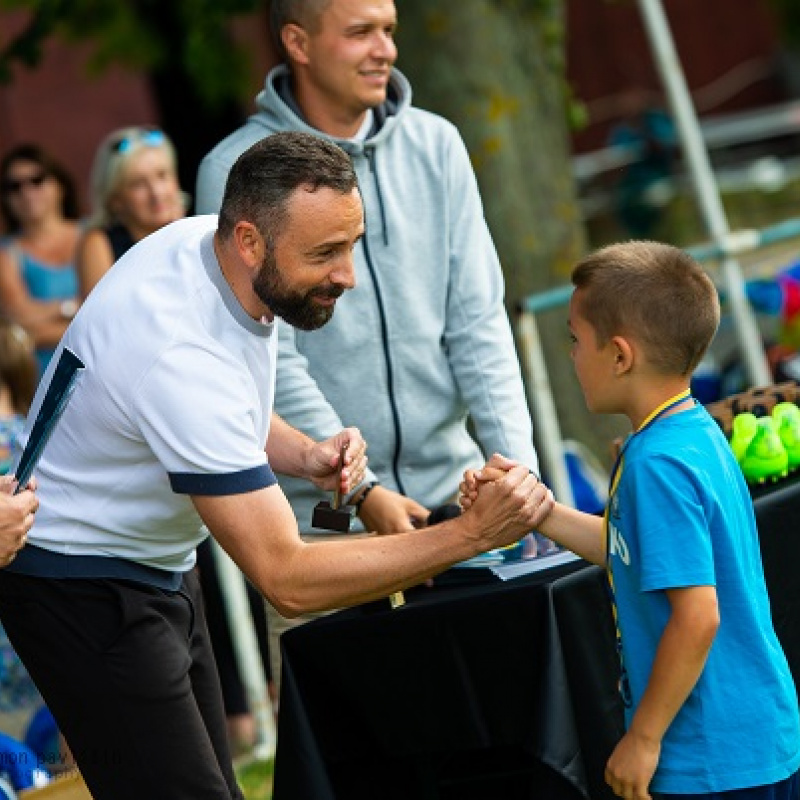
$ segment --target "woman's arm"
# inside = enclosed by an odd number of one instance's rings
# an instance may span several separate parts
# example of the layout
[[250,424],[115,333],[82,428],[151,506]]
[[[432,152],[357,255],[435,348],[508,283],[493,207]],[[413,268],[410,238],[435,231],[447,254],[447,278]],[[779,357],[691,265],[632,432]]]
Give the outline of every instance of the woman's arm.
[[1,249],[0,254],[0,306],[9,319],[19,324],[29,332],[38,347],[53,347],[58,344],[74,313],[74,308],[66,308],[62,300],[38,300],[31,295],[24,281],[17,256],[13,249]]
[[78,243],[76,259],[76,266],[78,278],[80,300],[84,301],[94,287],[114,263],[114,254],[107,235],[100,229],[94,228],[86,231]]

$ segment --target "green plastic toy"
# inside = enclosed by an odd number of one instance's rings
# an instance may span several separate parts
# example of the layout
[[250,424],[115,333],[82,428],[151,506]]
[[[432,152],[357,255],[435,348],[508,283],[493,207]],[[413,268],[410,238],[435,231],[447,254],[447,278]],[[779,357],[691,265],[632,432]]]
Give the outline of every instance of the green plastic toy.
[[778,432],[778,426],[771,416],[756,418],[750,411],[736,415],[733,421],[731,446],[745,478],[750,483],[762,483],[768,480],[776,480],[788,474],[789,456]]
[[793,470],[800,466],[800,408],[792,402],[782,402],[775,405],[772,411],[772,417],[776,424],[779,435],[788,455],[788,470]]
[[750,412],[742,412],[735,415],[732,422],[732,428],[730,444],[737,462],[741,463],[758,429],[758,421],[755,415]]

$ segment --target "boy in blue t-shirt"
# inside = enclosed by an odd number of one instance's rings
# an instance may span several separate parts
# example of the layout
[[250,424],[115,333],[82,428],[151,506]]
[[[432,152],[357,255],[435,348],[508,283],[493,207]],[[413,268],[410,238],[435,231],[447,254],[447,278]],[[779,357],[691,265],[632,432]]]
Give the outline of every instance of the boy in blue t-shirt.
[[[621,654],[622,676],[620,687],[626,708],[626,732],[607,762],[605,778],[616,794],[626,798],[717,798],[722,791],[726,800],[796,800],[800,791],[800,722],[797,695],[787,663],[772,626],[751,497],[721,429],[689,394],[690,376],[713,338],[719,322],[719,303],[714,284],[687,253],[664,244],[635,241],[603,248],[578,264],[571,277],[575,286],[569,314],[574,366],[590,412],[626,414],[634,432],[623,446],[614,471],[604,520],[558,504],[540,529],[545,535],[589,560],[607,567]],[[469,506],[483,482],[512,463],[496,456],[487,469],[464,476],[461,504]]]

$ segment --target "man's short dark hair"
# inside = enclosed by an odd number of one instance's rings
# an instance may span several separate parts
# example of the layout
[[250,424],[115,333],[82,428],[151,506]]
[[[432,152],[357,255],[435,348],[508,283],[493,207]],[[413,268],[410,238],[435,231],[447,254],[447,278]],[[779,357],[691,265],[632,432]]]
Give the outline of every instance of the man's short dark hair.
[[231,169],[226,185],[219,216],[218,229],[219,236],[224,239],[230,238],[237,222],[246,221],[255,225],[261,234],[271,241],[277,237],[286,221],[288,200],[298,188],[303,187],[313,192],[322,187],[329,188],[343,195],[351,193],[358,185],[357,177],[349,156],[339,147],[326,139],[310,134],[298,132],[284,132],[271,135],[254,144],[239,157]]
[[332,0],[271,0],[269,11],[270,29],[275,45],[286,61],[287,59],[281,36],[281,32],[284,26],[290,23],[294,23],[313,33],[319,28],[318,21],[320,14],[325,10]]

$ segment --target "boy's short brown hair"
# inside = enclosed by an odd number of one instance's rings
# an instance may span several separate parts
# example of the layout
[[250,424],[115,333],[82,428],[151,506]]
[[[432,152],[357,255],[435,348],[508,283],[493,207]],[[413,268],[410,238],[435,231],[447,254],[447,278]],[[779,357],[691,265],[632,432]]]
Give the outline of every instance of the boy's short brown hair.
[[574,269],[571,276],[573,285],[582,291],[580,313],[594,329],[600,346],[616,335],[634,337],[643,347],[649,362],[662,374],[687,375],[694,370],[714,337],[720,318],[719,298],[714,284],[699,264],[686,252],[670,245],[648,241],[631,241],[602,248],[582,259]]

